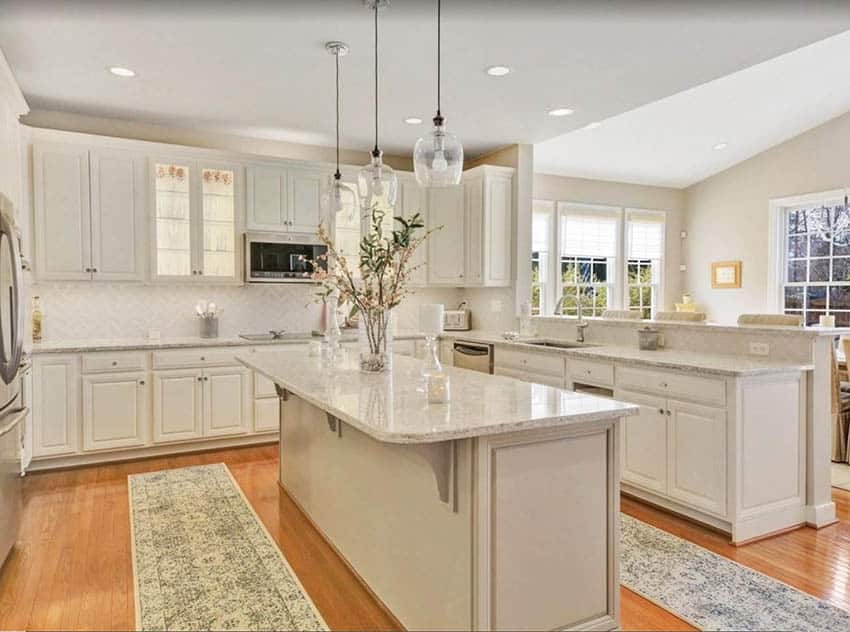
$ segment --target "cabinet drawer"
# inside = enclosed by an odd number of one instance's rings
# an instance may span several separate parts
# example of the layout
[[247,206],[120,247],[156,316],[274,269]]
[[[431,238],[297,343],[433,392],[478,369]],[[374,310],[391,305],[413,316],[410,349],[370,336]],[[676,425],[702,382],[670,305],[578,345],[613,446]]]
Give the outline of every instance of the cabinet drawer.
[[572,381],[581,382],[587,381],[597,385],[614,386],[614,369],[613,364],[604,362],[573,359],[568,360],[568,372]]
[[198,348],[158,351],[153,353],[153,369],[162,369],[194,367],[238,365],[235,355],[245,350],[238,347],[228,347],[226,348]]
[[531,353],[508,348],[497,347],[494,352],[494,362],[496,366],[511,368],[522,371],[560,378],[565,376],[565,358],[557,354],[547,353]]
[[564,388],[563,377],[559,377],[524,371],[508,368],[495,368],[495,375],[509,377],[534,384],[540,384],[560,388]]
[[676,398],[725,406],[726,395],[725,380],[717,378],[709,378],[628,367],[619,367],[617,373],[617,387],[648,392],[654,392]]
[[115,353],[99,352],[97,353],[87,353],[82,355],[82,373],[93,373],[115,371],[120,371],[122,372],[144,370],[146,367],[147,352],[129,352]]

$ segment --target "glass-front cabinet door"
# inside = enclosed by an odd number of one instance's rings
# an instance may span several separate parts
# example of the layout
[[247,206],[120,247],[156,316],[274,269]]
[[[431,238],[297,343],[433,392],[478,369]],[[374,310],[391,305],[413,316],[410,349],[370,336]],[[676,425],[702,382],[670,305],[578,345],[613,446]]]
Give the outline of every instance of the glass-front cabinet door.
[[152,163],[155,206],[154,210],[153,275],[155,279],[216,282],[234,282],[239,280],[239,188],[241,184],[241,172],[238,166],[178,160],[157,160]]

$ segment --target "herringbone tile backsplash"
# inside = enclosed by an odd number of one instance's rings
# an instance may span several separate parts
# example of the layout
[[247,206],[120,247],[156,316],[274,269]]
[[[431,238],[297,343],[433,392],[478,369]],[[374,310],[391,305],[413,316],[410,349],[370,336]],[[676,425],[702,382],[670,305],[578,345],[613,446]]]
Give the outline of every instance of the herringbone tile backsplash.
[[[57,340],[124,337],[147,337],[149,329],[159,329],[163,338],[198,335],[198,324],[194,308],[200,300],[213,301],[224,310],[220,323],[220,337],[228,337],[247,332],[263,332],[273,328],[304,332],[319,328],[322,307],[313,301],[315,285],[280,284],[233,286],[148,285],[128,283],[55,282],[35,284],[28,288],[28,294],[40,296],[44,315],[43,334],[45,340]],[[444,303],[451,307],[458,302],[459,289],[420,289],[399,307],[397,313],[398,330],[416,331],[419,303]]]

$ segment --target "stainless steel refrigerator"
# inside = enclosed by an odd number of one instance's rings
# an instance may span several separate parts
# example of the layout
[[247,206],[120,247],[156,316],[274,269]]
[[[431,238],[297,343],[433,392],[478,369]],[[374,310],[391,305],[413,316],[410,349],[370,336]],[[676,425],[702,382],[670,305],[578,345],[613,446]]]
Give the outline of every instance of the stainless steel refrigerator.
[[21,380],[25,367],[22,361],[25,308],[23,304],[23,274],[20,250],[20,236],[15,226],[13,209],[10,201],[0,193],[0,566],[6,560],[17,539],[21,512],[21,469],[23,424],[28,412],[21,402]]

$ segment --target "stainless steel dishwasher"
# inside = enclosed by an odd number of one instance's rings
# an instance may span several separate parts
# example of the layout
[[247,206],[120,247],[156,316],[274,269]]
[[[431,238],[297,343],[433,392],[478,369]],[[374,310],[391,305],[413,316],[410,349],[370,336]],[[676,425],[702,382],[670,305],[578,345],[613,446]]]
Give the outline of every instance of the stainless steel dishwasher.
[[453,363],[454,367],[468,369],[486,373],[493,374],[493,345],[461,341],[456,341],[453,346]]

